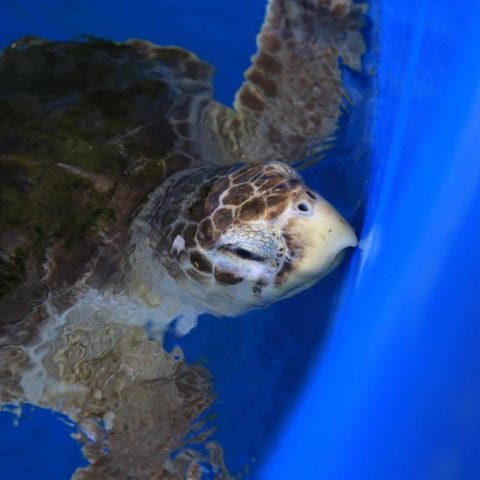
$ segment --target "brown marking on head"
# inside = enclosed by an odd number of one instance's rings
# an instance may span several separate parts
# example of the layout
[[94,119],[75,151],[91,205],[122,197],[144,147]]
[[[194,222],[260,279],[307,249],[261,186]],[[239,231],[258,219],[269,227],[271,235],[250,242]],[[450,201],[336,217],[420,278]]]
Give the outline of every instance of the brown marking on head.
[[264,199],[260,197],[255,197],[241,205],[240,211],[240,220],[252,220],[258,218],[264,214],[266,209],[266,203]]
[[267,190],[272,189],[278,185],[283,184],[285,183],[285,179],[283,177],[277,176],[272,176],[272,177],[268,179],[259,185],[259,189],[262,193],[263,192]]
[[303,245],[300,244],[296,238],[289,233],[289,225],[291,224],[289,221],[283,234],[283,238],[287,249],[287,254],[284,259],[282,267],[278,273],[275,282],[277,286],[281,285],[285,279],[286,276],[292,271],[293,267],[291,259],[296,261],[303,256]]
[[254,191],[253,187],[248,183],[244,183],[235,186],[230,189],[223,199],[223,205],[234,205],[236,206],[241,204],[249,198],[251,197]]
[[270,172],[265,171],[255,177],[254,182],[255,186],[259,186],[275,177],[275,175]]
[[221,177],[214,182],[212,186],[209,194],[216,194],[221,193],[226,190],[229,186],[230,184],[230,180],[229,176],[224,176],[226,177]]
[[222,231],[225,231],[229,225],[233,222],[233,211],[229,208],[222,208],[217,210],[213,216],[213,220],[216,227]]
[[[288,208],[289,204],[289,200],[285,198],[280,199],[277,203],[268,205],[265,216],[268,221],[272,221],[273,220],[279,216]],[[267,200],[268,202],[268,198],[267,196]]]
[[214,275],[216,279],[221,283],[229,285],[234,285],[243,281],[243,278],[235,276],[233,273],[221,270],[217,268],[216,267]]
[[210,214],[215,211],[219,204],[219,199],[222,193],[228,189],[230,185],[230,179],[227,175],[226,177],[222,177],[213,182],[209,191],[205,199],[205,205],[206,213]]
[[220,192],[212,194],[209,194],[205,200],[205,213],[210,214],[218,208],[219,204],[219,198],[221,193]]
[[197,234],[197,239],[202,247],[207,248],[211,247],[215,243],[214,234],[214,227],[212,222],[210,218],[205,218],[200,224]]
[[263,289],[267,284],[266,282],[262,280],[258,280],[253,287],[252,290],[255,295],[261,295]]
[[289,221],[286,226],[283,236],[285,243],[286,246],[289,252],[290,256],[294,256],[297,257],[298,255],[299,250],[301,246],[295,238],[290,232],[291,227],[292,223],[293,222]]
[[288,195],[282,194],[282,192],[278,192],[280,193],[272,193],[267,195],[266,197],[267,207],[269,208],[277,206],[280,203],[282,203],[288,199]]
[[297,190],[303,186],[303,182],[297,178],[291,178],[288,182],[288,189],[292,191],[293,193],[293,190]]
[[190,255],[190,260],[195,269],[201,272],[208,273],[212,273],[213,269],[212,264],[206,257],[197,250],[194,250]]
[[275,284],[277,287],[281,285],[284,281],[286,276],[292,271],[293,267],[292,262],[287,258],[285,258],[282,267],[279,271],[277,275],[275,280]]
[[235,185],[251,181],[256,175],[263,171],[264,165],[258,164],[243,169],[232,175],[232,183]]

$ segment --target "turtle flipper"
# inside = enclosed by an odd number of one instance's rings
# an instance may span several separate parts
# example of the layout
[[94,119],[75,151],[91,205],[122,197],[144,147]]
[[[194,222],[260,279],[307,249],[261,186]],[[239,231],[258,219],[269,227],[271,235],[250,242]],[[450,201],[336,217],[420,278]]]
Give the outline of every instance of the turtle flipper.
[[[245,73],[246,80],[236,94],[235,107],[237,115],[218,110],[213,113],[222,119],[213,121],[215,129],[222,133],[221,137],[227,138],[226,149],[232,152],[232,156],[241,157],[248,161],[265,161],[273,159],[291,162],[301,159],[307,154],[325,149],[329,141],[333,140],[341,112],[341,104],[345,93],[342,85],[339,61],[353,69],[361,69],[361,55],[366,49],[360,30],[363,24],[362,17],[366,7],[351,0],[269,0],[266,17],[257,39],[258,51],[252,59],[252,65]],[[236,131],[235,135],[226,135],[228,130]]]

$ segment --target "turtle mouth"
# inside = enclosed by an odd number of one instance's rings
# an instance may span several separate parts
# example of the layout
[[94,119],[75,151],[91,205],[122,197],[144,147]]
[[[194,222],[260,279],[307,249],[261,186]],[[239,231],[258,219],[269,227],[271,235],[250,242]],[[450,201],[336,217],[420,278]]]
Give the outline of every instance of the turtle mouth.
[[332,272],[342,263],[346,256],[348,250],[354,245],[348,245],[340,250],[324,268],[319,271],[315,274],[310,276],[310,278],[306,279],[301,283],[297,284],[283,293],[279,298],[287,298],[297,294],[298,293],[313,286],[320,280]]
[[336,254],[330,263],[327,267],[324,272],[321,273],[321,277],[330,273],[334,270],[341,264],[344,259],[346,255],[347,249],[350,247],[345,247],[345,248]]

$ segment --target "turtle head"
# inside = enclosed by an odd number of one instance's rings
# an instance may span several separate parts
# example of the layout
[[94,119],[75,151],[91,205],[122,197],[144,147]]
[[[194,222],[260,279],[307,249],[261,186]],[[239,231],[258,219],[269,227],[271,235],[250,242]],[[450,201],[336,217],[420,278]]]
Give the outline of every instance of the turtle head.
[[319,195],[306,187],[298,173],[286,164],[274,161],[264,164],[241,166],[221,172],[204,169],[183,176],[169,187],[157,208],[157,219],[162,219],[156,229],[158,241],[158,256],[174,278],[180,290],[201,302],[207,312],[219,315],[235,316],[252,308],[264,306],[298,292],[310,286],[338,265],[346,248],[356,246],[357,239],[353,230],[335,209]]

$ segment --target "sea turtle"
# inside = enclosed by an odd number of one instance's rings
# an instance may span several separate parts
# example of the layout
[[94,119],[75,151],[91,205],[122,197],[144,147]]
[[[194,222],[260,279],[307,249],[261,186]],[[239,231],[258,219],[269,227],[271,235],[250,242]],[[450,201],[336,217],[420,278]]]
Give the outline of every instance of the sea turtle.
[[[354,231],[327,201],[307,187],[291,165],[308,157],[319,158],[335,136],[344,96],[339,63],[360,70],[364,43],[360,31],[364,6],[345,0],[270,0],[254,58],[236,95],[234,110],[212,100],[212,68],[188,51],[175,47],[160,47],[141,39],[118,43],[91,37],[58,43],[28,36],[7,46],[0,58],[0,399],[3,403],[28,402],[62,411],[76,421],[95,469],[79,470],[76,478],[167,478],[165,458],[157,452],[175,449],[194,417],[212,400],[206,372],[161,349],[161,332],[174,319],[179,333],[187,333],[201,312],[233,317],[253,308],[264,306],[308,287],[337,265],[345,249],[358,243]],[[166,407],[182,404],[182,414],[158,412],[159,398]],[[159,445],[158,432],[168,415],[175,420]],[[144,327],[148,323],[156,337],[148,339]]]

